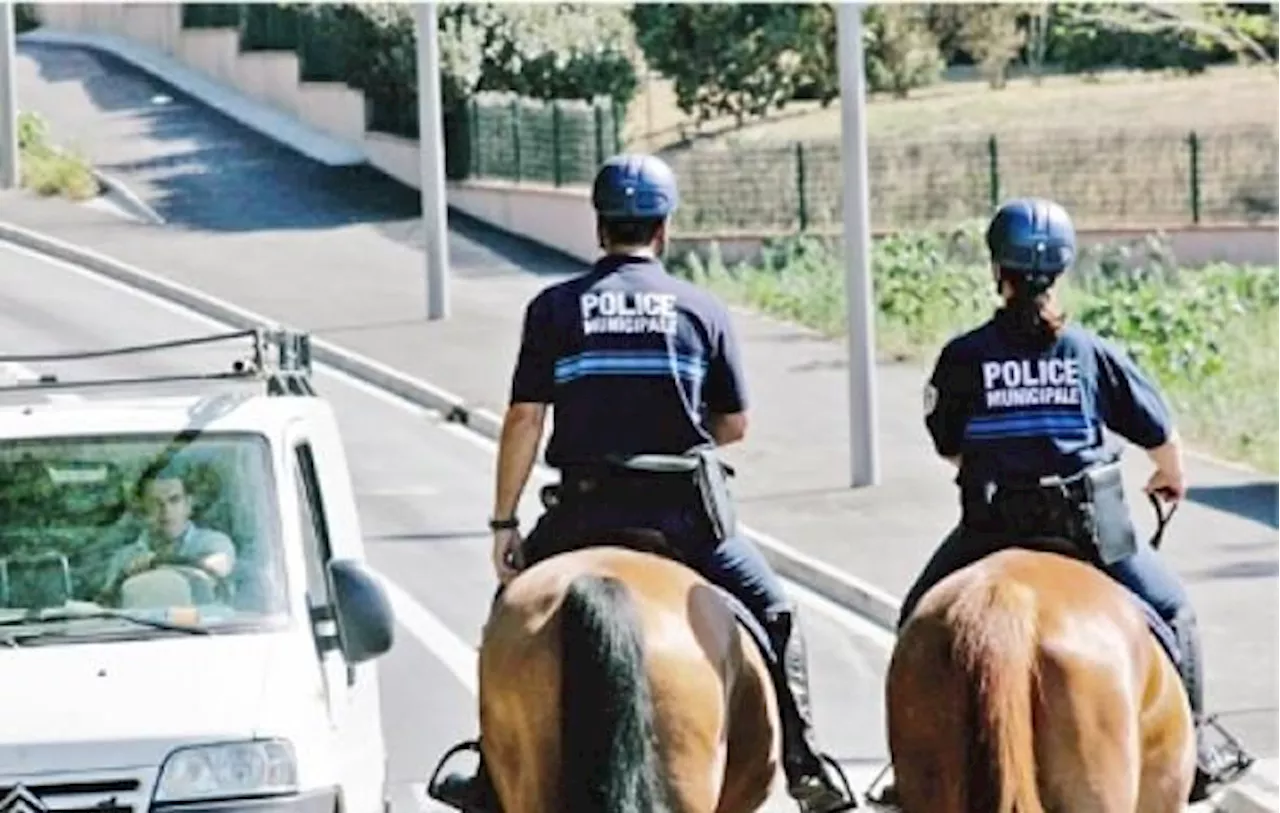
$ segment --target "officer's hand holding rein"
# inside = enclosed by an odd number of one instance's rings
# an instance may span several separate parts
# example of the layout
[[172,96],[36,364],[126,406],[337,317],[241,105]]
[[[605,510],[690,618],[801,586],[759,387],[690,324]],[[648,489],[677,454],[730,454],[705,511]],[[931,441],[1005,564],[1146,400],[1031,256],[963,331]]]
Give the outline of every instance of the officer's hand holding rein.
[[1185,497],[1186,489],[1185,477],[1182,464],[1181,440],[1175,430],[1164,444],[1154,449],[1148,450],[1148,455],[1156,466],[1156,470],[1150,478],[1145,488],[1146,493],[1153,494],[1171,502],[1177,502]]

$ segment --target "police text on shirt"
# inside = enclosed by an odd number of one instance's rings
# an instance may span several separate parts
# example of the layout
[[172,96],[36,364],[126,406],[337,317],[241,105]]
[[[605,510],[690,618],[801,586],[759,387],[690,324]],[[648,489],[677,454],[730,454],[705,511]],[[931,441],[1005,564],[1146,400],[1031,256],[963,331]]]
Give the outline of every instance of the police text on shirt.
[[987,408],[1047,405],[1079,405],[1082,400],[1078,360],[1071,358],[1047,358],[1032,360],[987,361],[981,365]]
[[599,333],[648,333],[675,334],[677,327],[676,294],[633,291],[602,291],[583,293],[580,298],[580,308],[583,320],[583,332],[588,335]]

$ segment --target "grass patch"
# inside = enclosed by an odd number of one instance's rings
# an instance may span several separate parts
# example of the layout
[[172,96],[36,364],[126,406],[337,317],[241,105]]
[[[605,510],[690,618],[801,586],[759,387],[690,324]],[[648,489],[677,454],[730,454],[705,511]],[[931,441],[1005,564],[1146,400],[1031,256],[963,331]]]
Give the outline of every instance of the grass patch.
[[[1277,366],[1280,275],[1276,267],[1242,267],[1220,264],[1198,269],[1178,269],[1164,243],[1152,237],[1133,245],[1116,244],[1089,248],[1063,285],[1063,303],[1074,319],[1123,346],[1165,390],[1188,442],[1209,453],[1277,474],[1280,372]],[[977,223],[952,232],[906,232],[882,239],[873,248],[877,354],[881,360],[929,365],[948,338],[982,323],[997,305]],[[713,255],[705,263],[693,254],[672,266],[678,273],[713,290],[729,300],[810,327],[834,338],[845,333],[844,274],[837,243],[812,236],[777,240],[767,246],[759,262],[728,267]]]
[[26,111],[19,114],[18,131],[21,176],[21,185],[42,196],[60,196],[75,201],[87,200],[100,194],[100,187],[92,172],[90,163],[78,153],[64,149],[50,142],[47,122],[35,113]]

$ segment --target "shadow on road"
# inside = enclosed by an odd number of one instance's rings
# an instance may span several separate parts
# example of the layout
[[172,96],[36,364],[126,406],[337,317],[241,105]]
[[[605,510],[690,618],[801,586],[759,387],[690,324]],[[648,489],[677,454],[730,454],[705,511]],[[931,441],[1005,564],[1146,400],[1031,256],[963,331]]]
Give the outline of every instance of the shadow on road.
[[[119,176],[170,224],[213,231],[246,231],[317,228],[412,218],[421,214],[419,193],[368,166],[326,167],[241,124],[153,76],[108,53],[82,47],[19,42],[18,54],[35,62],[41,78],[51,85],[75,82],[102,115],[101,127],[122,130],[121,139],[141,137],[153,142],[144,149],[153,155],[132,160],[97,161],[98,169]],[[137,137],[126,131],[137,128]]]
[[1194,487],[1188,489],[1187,499],[1203,505],[1240,516],[1275,528],[1280,527],[1280,485],[1275,482],[1257,482],[1244,484]]
[[[79,126],[106,130],[91,135],[102,155],[113,156],[96,162],[98,169],[118,177],[172,226],[218,232],[239,232],[322,229],[359,224],[371,224],[382,237],[418,250],[423,246],[420,191],[368,166],[327,167],[240,123],[111,54],[84,47],[19,42],[18,53],[34,62],[50,98],[75,91],[56,87],[68,83],[78,86],[100,115],[81,118]],[[452,209],[448,217],[451,267],[474,277],[506,275],[515,267],[531,274],[554,276],[580,273],[587,265],[556,250],[501,231]]]

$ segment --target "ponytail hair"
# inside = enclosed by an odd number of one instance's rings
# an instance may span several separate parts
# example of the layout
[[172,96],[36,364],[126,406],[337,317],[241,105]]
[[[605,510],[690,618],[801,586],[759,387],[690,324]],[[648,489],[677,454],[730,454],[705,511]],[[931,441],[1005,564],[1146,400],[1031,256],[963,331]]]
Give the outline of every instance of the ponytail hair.
[[1051,346],[1060,336],[1066,327],[1067,317],[1059,308],[1052,290],[1057,274],[1028,274],[1000,269],[1000,283],[1008,283],[1013,293],[996,315],[996,322],[1003,327],[1015,342],[1034,349],[1042,349]]

